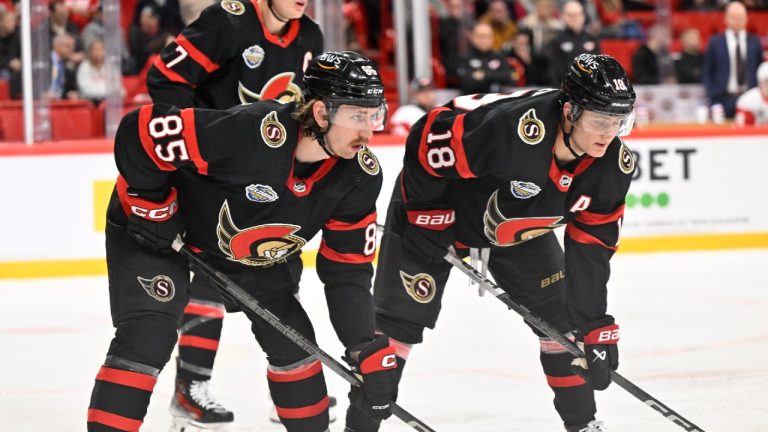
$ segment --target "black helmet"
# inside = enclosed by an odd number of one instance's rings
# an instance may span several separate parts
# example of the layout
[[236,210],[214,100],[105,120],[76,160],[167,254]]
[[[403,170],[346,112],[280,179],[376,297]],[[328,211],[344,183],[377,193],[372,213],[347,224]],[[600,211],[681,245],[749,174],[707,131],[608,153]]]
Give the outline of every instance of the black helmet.
[[355,52],[350,51],[338,52],[328,51],[310,60],[305,71],[302,84],[305,99],[318,99],[336,106],[344,104],[372,107],[378,107],[384,103],[384,87],[375,65],[367,58]]
[[561,90],[564,100],[587,110],[600,112],[612,115],[628,115],[632,113],[636,95],[623,67],[612,56],[604,55],[582,54],[575,58],[567,72],[561,86]]

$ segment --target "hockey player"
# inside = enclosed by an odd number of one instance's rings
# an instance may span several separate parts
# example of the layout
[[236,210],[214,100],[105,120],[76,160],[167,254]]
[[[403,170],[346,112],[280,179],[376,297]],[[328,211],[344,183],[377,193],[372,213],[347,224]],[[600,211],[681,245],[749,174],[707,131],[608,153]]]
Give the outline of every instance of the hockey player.
[[[370,286],[376,242],[375,201],[382,183],[379,162],[366,146],[373,130],[382,130],[386,112],[381,80],[373,63],[358,54],[327,52],[309,62],[303,79],[305,103],[264,101],[227,110],[181,109],[165,104],[148,105],[127,115],[120,124],[115,141],[115,156],[120,175],[108,209],[107,248],[112,316],[116,331],[104,363],[97,376],[88,413],[88,431],[138,430],[142,423],[157,376],[170,357],[177,338],[177,324],[188,301],[189,268],[182,256],[168,252],[174,237],[184,232],[184,241],[200,253],[202,258],[242,286],[264,306],[306,337],[314,339],[313,327],[295,295],[302,269],[299,252],[304,244],[322,229],[324,233],[317,260],[317,272],[325,286],[331,321],[349,357],[362,375],[364,386],[349,393],[353,403],[375,418],[388,418],[394,353],[386,337],[374,335],[373,308]],[[248,312],[253,332],[267,356],[269,389],[282,423],[289,432],[320,432],[328,430],[328,402],[321,364],[257,316]],[[189,388],[192,395],[205,392],[204,382]],[[183,170],[195,175],[173,178]]]
[[764,62],[758,67],[757,74],[757,87],[748,90],[737,99],[736,106],[736,124],[741,127],[751,125],[768,125],[768,62]]
[[[236,105],[269,99],[285,101],[299,101],[302,75],[308,61],[323,50],[323,36],[317,24],[304,14],[308,2],[291,0],[227,0],[210,6],[171,43],[155,61],[148,75],[148,88],[154,103],[166,103],[182,108],[196,107],[226,109]],[[205,277],[195,277],[192,282],[191,298],[181,321],[174,397],[171,402],[171,412],[174,417],[173,431],[190,420],[206,421],[211,428],[234,420],[233,413],[216,400],[209,386],[222,329],[225,306],[212,282]],[[331,397],[331,405],[335,404],[335,398]],[[192,386],[199,390],[192,393]]]
[[[445,106],[435,108],[415,125],[407,140],[403,169],[389,207],[374,286],[377,330],[389,335],[398,355],[398,381],[413,344],[421,343],[424,327],[434,328],[451,265],[443,259],[450,245],[465,253],[467,248],[490,248],[489,270],[499,285],[520,303],[564,333],[570,332],[584,348],[587,362],[571,364],[575,358],[555,342],[534,329],[540,340],[540,360],[548,383],[555,395],[554,404],[568,432],[604,431],[602,423],[595,420],[596,409],[593,390],[603,390],[610,384],[610,370],[618,368],[618,327],[605,310],[610,259],[617,248],[626,195],[636,164],[630,151],[618,137],[628,133],[632,127],[635,93],[621,65],[610,56],[583,54],[575,58],[559,89],[526,90],[510,94],[481,94],[458,97]],[[565,225],[565,250],[564,254],[552,230]],[[370,424],[353,429],[357,432],[377,430],[375,422],[361,417]]]

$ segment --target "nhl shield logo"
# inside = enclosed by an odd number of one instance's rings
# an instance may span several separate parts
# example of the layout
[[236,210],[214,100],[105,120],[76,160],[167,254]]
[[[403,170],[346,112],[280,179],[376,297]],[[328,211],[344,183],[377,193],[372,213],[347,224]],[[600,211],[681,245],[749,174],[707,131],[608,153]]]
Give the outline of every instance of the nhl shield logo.
[[279,198],[277,194],[272,187],[268,185],[256,184],[251,184],[245,188],[246,198],[251,201],[259,203],[263,203],[274,202]]
[[364,148],[358,152],[357,157],[359,163],[363,170],[367,173],[371,175],[377,175],[380,171],[380,166],[378,161],[374,154],[367,148]]
[[307,187],[305,182],[300,181],[295,181],[293,185],[293,190],[298,193],[302,193],[306,191]]
[[563,174],[560,179],[559,182],[560,186],[564,188],[569,188],[572,183],[573,178],[570,176]]
[[428,303],[433,300],[436,293],[436,284],[434,278],[428,274],[424,273],[419,273],[413,276],[409,275],[401,270],[399,273],[404,287],[409,295],[416,301],[420,303]]
[[518,135],[526,144],[535,145],[541,142],[545,135],[545,128],[543,123],[536,116],[535,109],[531,108],[519,119],[518,126]]
[[153,298],[161,302],[167,302],[173,299],[175,292],[175,286],[172,280],[168,276],[162,275],[158,275],[151,279],[146,279],[141,277],[137,277],[138,281],[147,293],[149,295]]
[[254,45],[247,48],[243,51],[242,56],[246,65],[251,69],[254,69],[259,67],[264,59],[265,53],[264,49],[258,45]]
[[272,111],[261,121],[261,134],[264,141],[270,148],[278,148],[284,144],[286,140],[286,129],[278,120],[276,111]]
[[226,11],[231,14],[236,15],[241,15],[245,12],[245,8],[243,4],[239,1],[235,0],[223,0],[221,3],[221,7]]
[[630,174],[634,171],[635,167],[635,160],[634,156],[627,146],[622,142],[619,154],[619,158],[618,163],[621,171],[626,174]]
[[521,199],[528,199],[538,194],[542,190],[539,186],[534,183],[515,180],[511,181],[511,192],[514,197]]

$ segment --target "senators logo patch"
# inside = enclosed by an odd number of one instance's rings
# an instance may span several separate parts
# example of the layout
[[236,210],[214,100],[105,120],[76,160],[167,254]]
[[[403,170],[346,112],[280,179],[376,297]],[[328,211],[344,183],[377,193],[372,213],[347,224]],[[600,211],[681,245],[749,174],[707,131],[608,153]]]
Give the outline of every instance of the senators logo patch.
[[404,287],[405,287],[407,293],[416,301],[420,303],[428,303],[433,300],[436,293],[436,284],[434,278],[428,274],[424,273],[419,273],[413,276],[407,274],[401,270],[399,273]]
[[634,171],[636,162],[634,156],[627,146],[622,142],[619,154],[619,158],[618,163],[621,171],[626,174],[630,174]]
[[380,171],[380,166],[378,161],[375,155],[367,148],[364,148],[358,152],[357,157],[358,161],[360,165],[364,171],[371,175],[377,175]]
[[247,48],[243,51],[242,56],[246,65],[251,69],[254,69],[259,67],[264,59],[265,53],[264,49],[258,45],[254,45]]
[[542,189],[534,183],[514,180],[511,183],[511,192],[514,197],[521,199],[528,199],[538,194]]
[[306,240],[293,234],[300,230],[300,226],[288,224],[268,224],[260,225],[241,230],[233,223],[227,201],[225,201],[220,211],[217,229],[217,236],[219,240],[219,248],[230,260],[253,266],[268,266],[280,262],[284,262],[288,256],[298,251],[306,244]]
[[235,15],[241,15],[245,12],[245,8],[243,4],[239,1],[235,0],[223,0],[221,3],[222,8],[229,13]]
[[175,292],[175,286],[172,280],[168,276],[162,275],[158,275],[151,279],[146,279],[141,277],[137,277],[139,282],[147,293],[153,298],[161,302],[167,302],[173,299]]
[[286,131],[284,126],[278,120],[276,111],[272,111],[261,121],[261,134],[264,141],[270,148],[278,148],[284,144],[286,140]]
[[535,109],[531,108],[520,119],[518,123],[518,135],[526,144],[535,145],[541,142],[545,135],[545,128],[543,123],[536,116]]
[[301,90],[298,85],[293,82],[295,74],[291,72],[285,72],[274,76],[263,86],[260,92],[255,92],[249,89],[241,82],[238,83],[238,96],[242,104],[252,103],[262,100],[275,100],[281,102],[301,101]]
[[503,247],[516,245],[545,234],[565,224],[559,223],[563,218],[562,216],[521,218],[506,218],[500,211],[498,207],[498,189],[490,196],[484,216],[484,232],[486,236],[492,244]]

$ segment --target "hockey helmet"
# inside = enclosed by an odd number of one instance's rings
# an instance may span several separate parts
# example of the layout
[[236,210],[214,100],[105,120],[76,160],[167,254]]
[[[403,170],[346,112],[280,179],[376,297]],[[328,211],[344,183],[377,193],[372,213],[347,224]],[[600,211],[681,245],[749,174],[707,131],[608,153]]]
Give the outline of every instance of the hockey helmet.
[[[338,52],[328,51],[314,58],[307,64],[302,83],[305,100],[314,99],[323,101],[328,109],[330,122],[348,127],[382,130],[386,119],[387,108],[384,96],[384,87],[375,64],[366,57],[351,51]],[[362,107],[376,108],[367,117],[367,125],[359,124],[354,116],[337,116],[341,105],[352,105]]]
[[568,70],[561,86],[561,90],[563,102],[569,102],[574,105],[573,116],[570,121],[574,124],[584,110],[590,111],[615,118],[608,130],[589,130],[598,133],[613,133],[619,136],[627,135],[631,130],[634,119],[634,104],[636,95],[624,69],[613,57],[606,55],[581,54],[575,58]]

